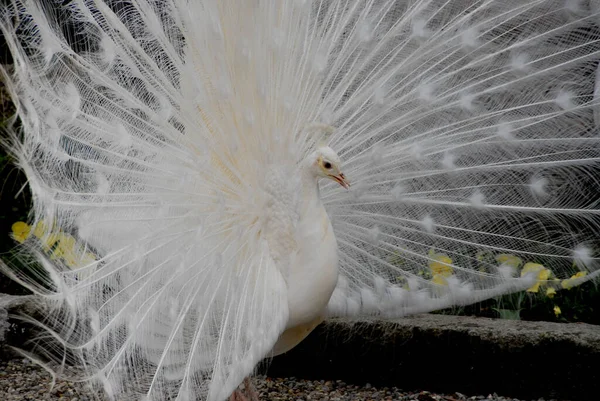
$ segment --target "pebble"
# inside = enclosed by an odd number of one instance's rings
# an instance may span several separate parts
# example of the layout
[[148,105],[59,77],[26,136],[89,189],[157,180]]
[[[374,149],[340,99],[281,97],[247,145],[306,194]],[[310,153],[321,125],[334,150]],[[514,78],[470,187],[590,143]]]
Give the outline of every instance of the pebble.
[[[363,386],[348,384],[339,380],[305,380],[293,378],[282,378],[254,377],[253,381],[261,400],[278,401],[405,401],[413,400],[418,401],[520,401],[516,399],[504,397],[495,394],[487,395],[468,396],[460,393],[446,394],[438,394],[425,391],[408,392],[394,387],[378,387],[367,384]],[[37,365],[32,363],[26,359],[13,359],[6,361],[0,361],[0,401],[91,401],[97,399],[82,384],[63,381],[58,381],[51,387],[52,379],[49,373]],[[546,401],[540,398],[534,401]]]

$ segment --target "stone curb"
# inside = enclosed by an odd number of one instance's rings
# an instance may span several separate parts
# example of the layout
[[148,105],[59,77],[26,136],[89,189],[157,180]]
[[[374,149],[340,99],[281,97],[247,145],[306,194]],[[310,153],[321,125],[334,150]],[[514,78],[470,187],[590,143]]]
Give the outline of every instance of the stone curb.
[[[565,324],[546,322],[533,322],[438,315],[418,315],[389,322],[372,320],[352,321],[333,320],[321,325],[295,348],[286,354],[273,358],[267,367],[263,366],[259,373],[266,373],[271,377],[317,380],[341,380],[354,385],[394,386],[406,391],[423,390],[450,394],[458,392],[468,395],[494,393],[526,400],[550,399],[576,401],[600,401],[600,326],[585,324]],[[0,358],[7,359],[18,355],[0,344]]]
[[585,324],[566,324],[546,322],[533,322],[440,315],[419,315],[390,322],[370,321],[332,321],[321,325],[302,343],[286,354],[273,358],[267,373],[273,377],[294,377],[305,379],[343,380],[349,383],[394,386],[407,390],[425,390],[448,393],[459,392],[465,394],[490,394],[495,393],[522,399],[548,399],[594,401],[600,400],[600,326]]

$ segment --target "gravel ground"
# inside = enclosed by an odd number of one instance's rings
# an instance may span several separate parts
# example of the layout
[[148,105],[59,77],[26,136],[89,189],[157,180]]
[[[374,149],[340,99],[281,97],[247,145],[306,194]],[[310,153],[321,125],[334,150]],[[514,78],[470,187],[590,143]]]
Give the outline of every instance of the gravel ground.
[[[293,378],[284,379],[256,378],[253,380],[262,400],[277,401],[307,401],[311,400],[346,401],[398,401],[407,400],[430,401],[471,401],[478,400],[501,401],[520,401],[516,399],[493,395],[469,396],[458,393],[448,395],[431,393],[426,391],[416,392],[406,392],[396,388],[376,388],[369,385],[361,386],[350,385],[340,381],[319,381],[297,380]],[[25,359],[14,359],[6,361],[0,361],[0,401],[36,401],[40,400],[81,401],[90,401],[94,398],[81,385],[60,381],[50,390],[51,376],[41,368]]]

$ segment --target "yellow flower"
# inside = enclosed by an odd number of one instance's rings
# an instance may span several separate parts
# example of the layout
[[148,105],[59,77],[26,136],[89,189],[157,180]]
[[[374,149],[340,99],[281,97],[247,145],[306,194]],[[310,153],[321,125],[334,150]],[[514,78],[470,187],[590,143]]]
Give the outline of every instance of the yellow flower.
[[44,220],[40,220],[36,225],[34,229],[33,234],[38,238],[40,238],[47,234],[48,230]]
[[518,257],[510,254],[498,254],[495,259],[498,263],[507,265],[515,268],[516,269],[522,264],[522,260]]
[[58,243],[51,256],[52,259],[61,258],[71,267],[75,264],[76,259],[78,259],[77,251],[76,247],[77,243],[75,238],[68,234],[63,233],[59,233],[54,236]]
[[66,265],[74,269],[87,266],[97,261],[96,256],[90,252],[86,252],[84,247],[79,244],[76,238],[63,232],[51,232],[43,220],[40,220],[34,228],[23,222],[17,222],[12,225],[13,236],[17,241],[22,243],[28,238],[31,233],[40,240],[44,249],[50,253],[51,250],[50,259],[62,259]]
[[552,287],[548,287],[546,291],[546,296],[550,298],[553,298],[556,293],[556,290]]
[[432,280],[433,283],[438,285],[447,286],[448,284],[448,283],[446,279],[447,276],[446,276],[439,274],[434,274]]
[[56,243],[59,239],[60,234],[56,233],[52,233],[50,229],[46,224],[44,220],[40,220],[36,225],[33,231],[34,236],[41,240],[43,246],[46,250],[50,250]]
[[489,254],[489,252],[487,251],[478,251],[476,254],[476,259],[479,261],[484,261]]
[[438,275],[442,277],[448,277],[453,274],[452,261],[447,255],[441,254],[437,254],[434,252],[430,252],[429,255],[432,259],[429,263],[429,267],[431,270],[434,277]]
[[521,272],[521,277],[522,277],[530,273],[537,273],[536,282],[533,286],[527,289],[527,292],[531,292],[536,293],[539,291],[540,283],[542,281],[547,281],[550,276],[550,270],[544,268],[544,266],[536,263],[528,262],[524,266]]
[[15,222],[12,226],[13,238],[20,243],[22,243],[27,239],[30,234],[31,230],[30,226],[24,222],[18,221],[19,222]]
[[73,269],[81,268],[97,261],[97,260],[94,254],[90,252],[85,252],[82,246],[78,244],[76,238],[68,234],[60,233],[55,236],[58,238],[58,243],[51,255],[52,260],[53,259],[59,258],[63,260],[66,265]]
[[563,280],[561,284],[562,288],[566,289],[570,289],[574,287],[577,283],[576,284],[576,280],[585,276],[586,276],[587,272],[583,271],[580,271],[574,275],[569,279]]
[[561,314],[561,310],[559,306],[555,305],[554,308],[554,312],[556,317],[557,317]]
[[47,235],[40,239],[42,243],[42,245],[46,251],[50,251],[59,240],[61,235],[63,234],[59,233],[53,233],[48,235]]

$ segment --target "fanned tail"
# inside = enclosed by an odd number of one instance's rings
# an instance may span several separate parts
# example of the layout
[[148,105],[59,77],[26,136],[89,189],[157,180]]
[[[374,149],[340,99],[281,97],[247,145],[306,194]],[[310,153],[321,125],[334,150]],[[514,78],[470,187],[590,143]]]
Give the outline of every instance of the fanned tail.
[[323,12],[323,20],[341,20],[325,33],[323,41],[332,44],[323,109],[330,110],[330,124],[338,128],[330,141],[344,162],[345,174],[353,183],[351,192],[340,192],[333,183],[324,184],[322,192],[340,247],[342,277],[330,304],[331,316],[381,315],[396,316],[466,304],[522,289],[538,290],[539,285],[563,288],[597,277],[600,261],[598,252],[600,145],[597,126],[598,99],[594,91],[600,51],[599,12],[570,1],[424,1],[412,3],[380,2],[356,2],[343,9],[344,2],[336,2]]

